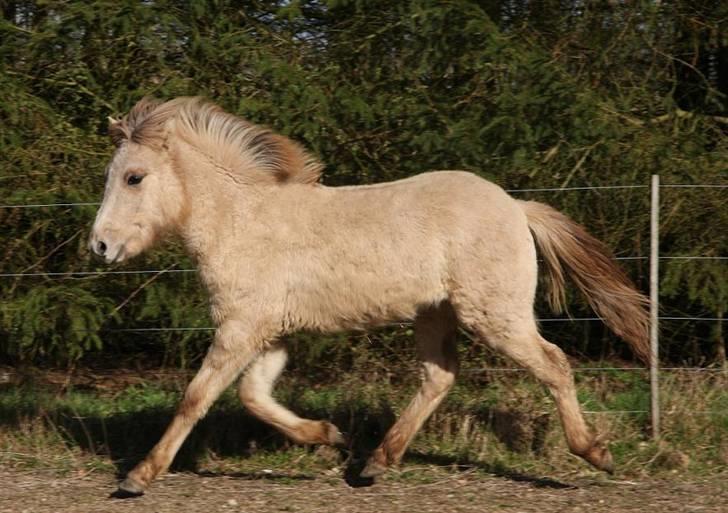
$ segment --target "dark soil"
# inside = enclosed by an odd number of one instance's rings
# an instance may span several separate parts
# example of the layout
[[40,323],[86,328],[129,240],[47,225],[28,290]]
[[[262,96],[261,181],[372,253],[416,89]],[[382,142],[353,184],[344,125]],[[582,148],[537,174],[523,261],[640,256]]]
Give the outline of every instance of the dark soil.
[[584,478],[561,481],[520,476],[504,477],[485,475],[481,472],[441,471],[431,477],[425,469],[419,482],[395,476],[369,487],[351,487],[338,475],[305,476],[228,474],[168,474],[156,482],[145,496],[129,499],[109,498],[118,483],[113,475],[104,473],[62,477],[47,471],[0,470],[0,512],[81,512],[86,513],[118,511],[183,513],[188,512],[244,512],[249,513],[282,511],[297,512],[403,512],[430,513],[502,511],[523,512],[628,512],[723,512],[728,504],[728,486],[725,475],[692,481],[678,480],[600,481]]

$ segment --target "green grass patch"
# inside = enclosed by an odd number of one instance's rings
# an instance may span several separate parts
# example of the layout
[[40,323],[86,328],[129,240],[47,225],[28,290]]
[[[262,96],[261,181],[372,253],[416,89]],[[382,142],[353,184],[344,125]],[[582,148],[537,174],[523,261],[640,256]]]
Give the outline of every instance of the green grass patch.
[[[59,389],[30,384],[0,388],[0,465],[27,468],[52,468],[62,472],[109,471],[124,473],[154,445],[171,419],[183,391],[179,385],[147,382],[111,392],[88,389]],[[292,444],[274,430],[248,415],[231,389],[224,394],[184,444],[172,468],[178,470],[240,473],[251,476],[297,479],[323,475],[339,475],[350,461],[363,458],[378,444],[416,389],[414,382],[398,387],[361,381],[357,387],[350,376],[345,386],[310,387],[284,380],[277,393],[279,400],[304,417],[331,419],[350,437],[350,452],[334,453]],[[417,467],[470,468],[489,473],[557,476],[578,473],[600,475],[567,450],[552,398],[544,388],[524,374],[494,374],[487,382],[471,380],[457,386],[412,443],[397,478],[415,479]],[[588,422],[609,439],[620,476],[683,472],[709,474],[728,470],[728,390],[724,374],[673,373],[662,379],[663,435],[660,443],[654,443],[649,435],[649,410],[649,387],[637,373],[621,372],[606,376],[577,373],[579,395]]]

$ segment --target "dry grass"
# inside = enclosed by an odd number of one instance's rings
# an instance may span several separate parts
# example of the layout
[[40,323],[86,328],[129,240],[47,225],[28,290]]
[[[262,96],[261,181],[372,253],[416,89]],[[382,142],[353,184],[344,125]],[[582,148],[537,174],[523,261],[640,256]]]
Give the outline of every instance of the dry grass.
[[[41,384],[5,384],[0,391],[0,466],[14,468],[50,468],[61,472],[124,471],[149,449],[171,417],[184,380],[174,376],[153,384],[123,378],[121,389],[115,389],[107,379],[99,389],[79,390]],[[579,394],[589,422],[610,441],[621,477],[657,476],[669,474],[709,475],[728,470],[728,375],[723,372],[681,372],[664,373],[662,381],[662,440],[656,444],[648,434],[649,418],[645,411],[649,404],[648,389],[643,372],[577,373]],[[598,474],[567,450],[552,400],[544,389],[523,374],[495,373],[473,378],[460,385],[427,424],[406,455],[403,470],[423,466],[468,466],[497,474],[522,473],[553,476]],[[313,450],[295,447],[267,427],[248,417],[230,392],[216,405],[183,448],[175,467],[180,470],[254,471],[273,467],[302,472],[323,472],[342,463]],[[412,391],[412,385],[400,387],[362,382],[356,388],[351,381],[346,387],[300,388],[284,381],[279,396],[304,416],[331,418],[350,436],[353,458],[362,457],[375,446]]]

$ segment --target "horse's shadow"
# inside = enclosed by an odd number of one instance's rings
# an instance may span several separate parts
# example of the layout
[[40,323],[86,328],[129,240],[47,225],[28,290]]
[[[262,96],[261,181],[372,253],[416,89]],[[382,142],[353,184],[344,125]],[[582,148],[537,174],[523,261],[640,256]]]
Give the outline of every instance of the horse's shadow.
[[467,458],[455,458],[447,456],[410,452],[409,457],[415,460],[430,464],[452,468],[463,471],[468,471],[475,468],[497,477],[507,479],[512,481],[528,483],[537,488],[566,489],[574,489],[578,487],[572,484],[566,483],[547,477],[531,475],[510,469],[501,464],[492,464]]
[[[63,442],[70,447],[77,447],[88,453],[106,456],[114,463],[119,478],[123,476],[147,454],[161,437],[174,415],[175,409],[155,406],[145,407],[129,412],[117,414],[81,415],[68,406],[60,406],[51,409],[40,405],[0,403],[0,425],[18,429],[26,419],[41,419],[63,438]],[[259,452],[283,451],[294,445],[274,429],[250,415],[241,406],[224,404],[214,407],[195,427],[182,445],[171,466],[171,471],[204,473],[208,476],[214,475],[200,469],[199,464],[206,454],[212,453],[219,457],[250,457]],[[294,408],[305,418],[328,418],[345,432],[349,441],[345,448],[340,449],[340,460],[347,464],[352,454],[364,454],[373,449],[394,420],[394,412],[387,406],[377,409],[359,407],[341,408],[333,412],[308,408]],[[238,474],[238,477],[273,479],[284,476],[273,473]]]
[[[115,464],[118,477],[123,477],[157,442],[175,413],[171,408],[149,407],[126,413],[109,416],[80,416],[70,409],[61,407],[52,412],[29,409],[23,411],[0,404],[0,425],[19,425],[22,418],[43,417],[62,435],[67,445],[80,448],[89,453],[105,455]],[[272,428],[248,414],[242,407],[219,407],[213,409],[195,428],[180,449],[170,470],[196,473],[209,477],[221,475],[243,479],[281,480],[286,479],[314,479],[307,475],[269,472],[230,472],[218,473],[200,469],[199,464],[210,451],[220,457],[249,457],[260,451],[280,451],[291,447],[292,443]],[[303,416],[311,418],[327,418],[341,428],[347,439],[346,447],[339,448],[338,464],[343,467],[343,479],[352,487],[371,486],[376,481],[359,476],[369,455],[379,443],[396,418],[391,406],[383,405],[375,409],[360,407],[343,407],[333,411],[297,411]],[[425,454],[409,451],[407,460],[455,468],[478,468],[490,474],[515,481],[528,482],[538,487],[569,488],[573,486],[552,479],[527,475],[496,465],[440,455]],[[521,423],[523,419],[511,413],[488,409],[477,416],[492,428],[495,435],[510,447],[509,438],[501,438],[500,433],[514,433],[504,423]],[[512,449],[522,451],[518,442]],[[534,443],[533,451],[541,449]]]

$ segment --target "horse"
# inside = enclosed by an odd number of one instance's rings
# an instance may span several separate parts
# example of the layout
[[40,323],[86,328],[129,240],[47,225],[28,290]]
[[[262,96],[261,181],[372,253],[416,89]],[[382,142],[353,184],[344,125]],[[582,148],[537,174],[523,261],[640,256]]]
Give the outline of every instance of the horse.
[[471,339],[497,350],[531,372],[553,395],[570,451],[602,471],[613,472],[613,460],[605,441],[586,425],[578,404],[571,369],[563,350],[540,336],[533,308],[540,260],[545,270],[550,305],[558,311],[564,303],[565,276],[570,276],[608,327],[631,345],[638,357],[649,362],[647,300],[617,265],[609,249],[573,220],[546,204],[514,199],[498,186],[474,174],[461,171],[434,171],[375,185],[329,187],[320,182],[323,164],[295,141],[229,113],[209,101],[193,96],[165,101],[143,98],[121,119],[110,118],[109,133],[116,148],[105,172],[105,191],[89,239],[90,249],[109,263],[124,262],[152,246],[164,233],[179,236],[195,261],[209,296],[215,335],[199,370],[189,384],[168,429],[149,453],[119,484],[118,493],[140,495],[168,468],[183,441],[218,396],[240,376],[237,394],[248,411],[298,443],[338,445],[345,439],[331,422],[301,418],[272,398],[273,387],[287,360],[284,336],[302,330],[321,333],[366,328],[413,320],[414,338],[423,370],[420,389],[368,458],[361,475],[372,479],[399,463],[410,441],[453,386],[459,366],[455,343],[458,325],[468,332]]

